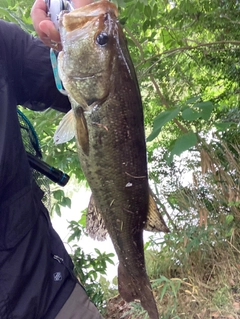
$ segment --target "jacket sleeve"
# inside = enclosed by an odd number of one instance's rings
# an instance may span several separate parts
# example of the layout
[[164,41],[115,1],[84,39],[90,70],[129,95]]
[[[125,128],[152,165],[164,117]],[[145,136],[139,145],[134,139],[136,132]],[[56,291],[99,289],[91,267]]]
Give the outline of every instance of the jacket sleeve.
[[43,44],[38,38],[35,38],[27,33],[17,26],[17,25],[0,20],[0,35],[1,39],[0,44],[4,43],[4,48],[6,55],[9,80],[12,82],[17,100],[17,104],[27,107],[33,110],[41,111],[50,107],[63,112],[70,110],[70,104],[68,98],[59,92],[56,87],[50,60],[50,49]]

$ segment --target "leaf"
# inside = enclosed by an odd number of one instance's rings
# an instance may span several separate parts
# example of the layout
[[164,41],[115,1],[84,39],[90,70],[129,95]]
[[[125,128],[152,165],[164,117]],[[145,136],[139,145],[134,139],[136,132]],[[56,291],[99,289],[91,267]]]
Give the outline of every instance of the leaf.
[[18,24],[18,19],[15,17],[14,16],[11,12],[11,11],[5,8],[1,7],[0,8],[0,16],[2,17],[6,17],[8,21],[13,22],[17,24]]
[[171,41],[173,40],[171,36],[169,31],[165,29],[162,29],[161,32],[160,36],[160,40],[164,45],[166,49],[170,48],[171,46]]
[[147,241],[144,245],[144,250],[147,250],[148,246],[149,248],[150,242],[151,241]]
[[64,192],[61,190],[55,190],[57,191],[53,191],[52,193],[54,197],[57,201],[61,201],[62,200],[64,196]]
[[114,265],[116,264],[111,260],[113,259],[109,259],[111,258],[106,257],[106,261],[111,264]]
[[[191,108],[186,106],[181,107],[185,110],[182,111],[182,115],[185,120],[192,121],[196,120],[199,118],[201,118],[207,121],[210,117],[213,109],[214,107],[212,102],[210,101],[207,101],[203,102],[195,103]],[[195,97],[185,102],[187,104],[191,104],[198,99],[199,99],[199,97]],[[196,110],[192,109],[194,108],[198,110]]]
[[145,33],[150,25],[150,20],[146,20],[143,24],[142,28]]
[[189,121],[193,121],[199,118],[200,117],[200,113],[199,113],[191,108],[189,108],[185,109],[182,113],[182,117],[186,120]]
[[85,228],[86,226],[86,221],[87,209],[83,211],[82,210],[82,214],[80,220],[77,222]]
[[101,255],[101,252],[98,250],[100,249],[94,248],[95,252],[99,255]]
[[168,287],[168,285],[166,282],[162,289],[160,297],[160,300],[161,302],[165,294]]
[[55,211],[58,216],[61,217],[61,212],[60,207],[57,203],[55,206]]
[[67,197],[64,197],[62,201],[62,206],[65,206],[66,208],[66,206],[70,208],[71,208],[71,199]]
[[[152,30],[153,29],[155,28],[157,24],[157,20],[155,19],[151,19],[150,25]],[[152,35],[153,38],[153,33],[151,33]]]
[[224,131],[229,128],[230,128],[231,125],[236,124],[233,122],[218,122],[214,123],[214,125],[218,131]]
[[158,11],[158,6],[155,2],[155,4],[152,11],[152,15],[154,18],[157,17]]
[[73,234],[75,233],[71,234],[67,241],[68,241],[68,243],[74,240],[75,238],[75,234]]
[[229,224],[234,220],[234,216],[232,215],[227,215],[226,218],[226,223]]
[[152,13],[151,7],[148,5],[144,7],[144,13],[147,18],[151,19]]
[[212,102],[210,101],[204,101],[206,102],[202,102],[194,104],[193,107],[196,108],[200,109],[200,117],[201,117],[205,120],[207,121],[210,117],[213,109],[214,107]]
[[178,156],[185,151],[196,145],[197,141],[197,137],[195,133],[191,132],[186,134],[185,134],[178,138],[173,145],[173,146],[172,150],[168,159],[168,162],[172,161],[174,155],[178,155]]
[[180,110],[178,107],[176,108],[170,109],[161,113],[154,119],[153,128],[153,129],[151,133],[148,137],[147,140],[148,142],[153,140],[153,139],[157,137],[161,130],[164,125],[168,122],[175,118],[178,114]]
[[120,7],[125,7],[125,1],[123,0],[113,0],[113,4],[114,3]]
[[[127,17],[123,17],[122,19],[119,19],[120,24],[123,26],[125,25],[127,21]],[[129,43],[129,42],[128,41],[128,43]]]
[[181,283],[179,280],[176,284],[176,282],[174,283],[171,279],[170,282],[170,286],[171,286],[174,297],[177,298],[177,292],[179,289]]
[[184,104],[193,104],[200,99],[200,96],[194,96],[196,97],[192,97],[184,102],[186,103]]

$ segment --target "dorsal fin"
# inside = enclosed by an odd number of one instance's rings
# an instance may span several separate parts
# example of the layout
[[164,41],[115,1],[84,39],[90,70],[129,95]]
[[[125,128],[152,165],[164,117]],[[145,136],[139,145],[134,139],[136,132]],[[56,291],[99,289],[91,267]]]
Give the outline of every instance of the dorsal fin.
[[164,232],[169,232],[169,230],[157,206],[156,202],[153,197],[154,195],[152,191],[149,186],[149,206],[148,210],[147,219],[144,229],[145,230],[155,232],[161,231]]

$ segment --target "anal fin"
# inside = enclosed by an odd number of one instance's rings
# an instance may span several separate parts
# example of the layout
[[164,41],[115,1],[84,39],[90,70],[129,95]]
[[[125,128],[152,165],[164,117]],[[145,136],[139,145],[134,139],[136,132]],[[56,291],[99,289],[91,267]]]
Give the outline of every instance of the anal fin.
[[95,201],[92,195],[91,194],[90,201],[88,207],[87,213],[86,224],[86,230],[90,237],[99,241],[104,241],[106,238],[108,233],[100,211],[96,205]]

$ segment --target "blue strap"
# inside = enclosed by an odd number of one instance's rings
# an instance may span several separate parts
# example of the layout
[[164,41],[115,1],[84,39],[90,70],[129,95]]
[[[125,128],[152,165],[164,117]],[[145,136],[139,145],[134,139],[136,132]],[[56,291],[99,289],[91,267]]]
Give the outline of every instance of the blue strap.
[[57,88],[60,92],[61,93],[65,95],[68,95],[66,90],[64,90],[62,83],[60,79],[58,71],[58,67],[57,58],[55,53],[53,49],[51,47],[50,52],[50,57],[53,71],[56,85]]

